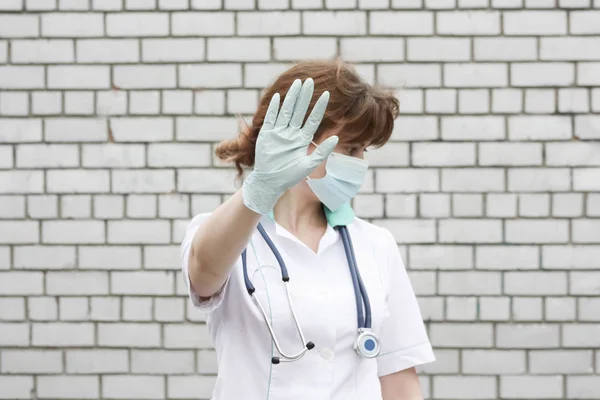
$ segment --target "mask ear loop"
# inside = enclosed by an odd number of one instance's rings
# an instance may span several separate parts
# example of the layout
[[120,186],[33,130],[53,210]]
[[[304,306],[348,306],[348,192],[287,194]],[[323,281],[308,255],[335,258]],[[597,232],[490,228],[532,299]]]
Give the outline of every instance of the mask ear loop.
[[[312,143],[315,147],[316,149],[318,146],[315,142],[311,140],[310,143]],[[306,176],[306,179],[307,181],[312,180],[309,176]]]

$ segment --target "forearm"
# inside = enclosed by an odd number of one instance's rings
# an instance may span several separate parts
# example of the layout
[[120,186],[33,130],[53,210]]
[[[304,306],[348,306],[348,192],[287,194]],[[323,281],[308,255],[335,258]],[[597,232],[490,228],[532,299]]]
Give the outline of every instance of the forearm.
[[209,297],[216,293],[223,284],[235,262],[247,244],[262,215],[247,208],[244,204],[241,190],[238,190],[234,195],[214,211],[206,221],[199,227],[194,236],[191,247],[188,267],[191,284],[198,295],[202,297]]
[[383,400],[423,400],[424,398],[422,393],[418,376],[414,368],[410,368],[405,370],[381,377],[380,380]]

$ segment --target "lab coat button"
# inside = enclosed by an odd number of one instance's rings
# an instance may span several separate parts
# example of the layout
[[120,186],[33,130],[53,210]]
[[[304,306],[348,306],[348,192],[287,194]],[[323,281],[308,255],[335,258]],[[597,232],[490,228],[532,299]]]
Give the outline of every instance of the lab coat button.
[[332,350],[328,348],[324,348],[320,350],[320,353],[321,357],[325,360],[330,360],[333,358],[334,354]]

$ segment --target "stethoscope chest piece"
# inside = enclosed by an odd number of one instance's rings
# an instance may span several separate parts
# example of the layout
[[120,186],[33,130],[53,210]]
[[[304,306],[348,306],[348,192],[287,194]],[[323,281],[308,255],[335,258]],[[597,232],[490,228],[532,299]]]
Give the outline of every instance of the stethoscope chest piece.
[[366,328],[359,329],[359,335],[354,345],[355,351],[360,355],[366,358],[371,358],[375,357],[379,354],[380,350],[380,345],[379,341],[377,337],[371,330]]

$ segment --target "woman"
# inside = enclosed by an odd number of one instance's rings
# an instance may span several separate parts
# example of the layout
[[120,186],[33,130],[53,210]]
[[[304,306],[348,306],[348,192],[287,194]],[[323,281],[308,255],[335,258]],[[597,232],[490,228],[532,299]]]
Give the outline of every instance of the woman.
[[368,146],[381,146],[390,138],[399,103],[394,96],[365,84],[352,68],[337,61],[303,61],[282,74],[265,92],[250,126],[235,139],[220,144],[215,153],[223,160],[234,162],[241,175],[243,166],[253,167],[240,189],[214,212],[198,215],[191,221],[181,248],[183,274],[194,306],[207,312],[207,323],[216,347],[219,369],[213,400],[265,399],[308,400],[335,399],[394,400],[423,398],[414,366],[433,361],[434,357],[415,297],[394,239],[388,231],[355,217],[349,203],[365,179],[368,167],[362,156]]

